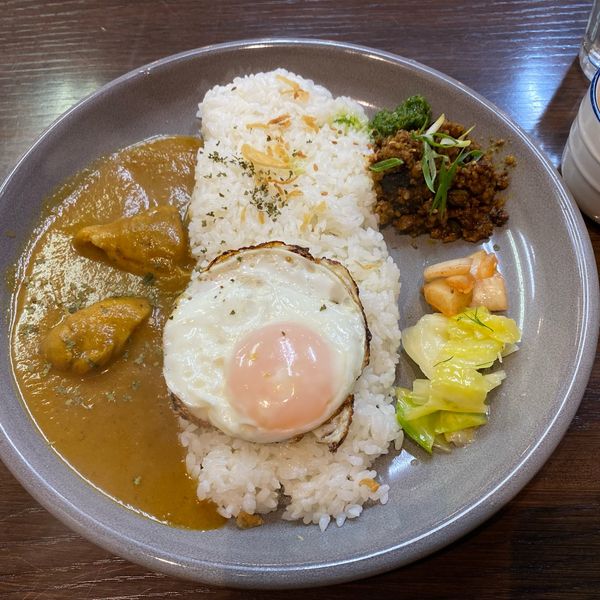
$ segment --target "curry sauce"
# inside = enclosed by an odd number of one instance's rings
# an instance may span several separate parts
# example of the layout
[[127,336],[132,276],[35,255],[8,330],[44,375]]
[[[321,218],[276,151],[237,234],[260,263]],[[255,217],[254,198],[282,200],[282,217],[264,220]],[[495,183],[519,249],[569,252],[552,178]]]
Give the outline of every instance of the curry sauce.
[[[103,158],[72,178],[49,198],[44,214],[20,262],[13,306],[12,354],[15,379],[29,413],[52,448],[88,482],[123,505],[159,521],[182,527],[201,529],[215,528],[224,522],[212,504],[198,501],[193,480],[186,474],[184,450],[179,443],[177,418],[170,407],[169,395],[162,374],[162,328],[177,296],[187,284],[186,277],[168,278],[129,273],[113,265],[101,251],[93,247],[79,248],[72,242],[81,228],[101,225],[157,207],[174,206],[184,215],[193,186],[195,158],[200,142],[198,138],[176,136],[151,139]],[[50,330],[84,307],[108,298],[123,296],[144,298],[151,304],[151,315],[135,329],[119,357],[108,364],[81,375],[57,370],[41,352],[42,343]],[[181,272],[192,266],[190,257]]]

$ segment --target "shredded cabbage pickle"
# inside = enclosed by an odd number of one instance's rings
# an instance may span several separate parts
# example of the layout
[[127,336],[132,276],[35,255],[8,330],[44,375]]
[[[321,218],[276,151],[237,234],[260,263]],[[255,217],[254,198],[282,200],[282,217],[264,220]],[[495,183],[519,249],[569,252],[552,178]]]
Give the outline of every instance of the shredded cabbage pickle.
[[434,446],[447,450],[449,442],[460,446],[473,440],[474,429],[486,423],[488,418],[489,406],[486,401],[488,393],[502,382],[506,375],[502,369],[485,374],[479,371],[492,367],[497,360],[516,350],[521,334],[514,320],[506,317],[492,314],[485,307],[469,308],[453,317],[446,317],[438,313],[425,315],[413,326],[406,329],[402,332],[404,350],[420,367],[427,379],[418,379],[413,382],[413,389],[397,388],[397,419],[408,436],[430,453]]

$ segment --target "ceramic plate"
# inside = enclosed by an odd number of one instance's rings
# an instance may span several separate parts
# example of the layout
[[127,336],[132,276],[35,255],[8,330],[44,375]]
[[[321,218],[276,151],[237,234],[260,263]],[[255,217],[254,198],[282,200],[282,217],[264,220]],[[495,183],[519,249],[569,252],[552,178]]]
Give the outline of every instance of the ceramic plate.
[[[509,222],[485,246],[497,246],[501,269],[510,284],[510,312],[524,332],[521,350],[504,361],[509,379],[494,393],[491,420],[470,447],[430,458],[410,443],[376,462],[382,480],[391,486],[388,504],[368,507],[359,519],[339,528],[332,524],[323,535],[317,528],[272,519],[263,527],[241,532],[233,525],[207,532],[178,530],[141,517],[121,507],[84,482],[50,450],[30,420],[14,389],[9,361],[8,322],[1,322],[0,379],[4,395],[0,407],[0,455],[14,474],[40,503],[80,534],[115,553],[153,569],[217,585],[275,588],[330,584],[378,573],[416,560],[455,540],[488,518],[519,491],[545,462],[567,429],[583,394],[595,353],[598,324],[598,282],[591,245],[579,213],[552,166],[529,139],[508,117],[480,96],[442,74],[417,63],[387,53],[351,45],[307,40],[256,40],[213,46],[166,58],[121,77],[78,104],[54,123],[25,155],[0,190],[0,222],[17,232],[17,237],[0,239],[0,267],[3,271],[13,264],[38,218],[41,202],[58,184],[96,158],[156,134],[196,134],[196,106],[210,87],[230,81],[234,76],[284,67],[327,86],[334,95],[350,95],[371,113],[381,107],[391,107],[410,94],[421,93],[431,101],[434,115],[444,112],[454,121],[476,125],[475,136],[484,142],[492,138],[507,140],[507,151],[518,157],[508,194]],[[424,264],[474,251],[469,243],[435,244],[425,238],[411,239],[385,232],[401,274],[401,326],[412,324],[426,309],[418,293]],[[403,358],[399,368],[399,382],[407,384],[416,376],[412,366]],[[2,286],[1,306],[8,306],[8,293]]]

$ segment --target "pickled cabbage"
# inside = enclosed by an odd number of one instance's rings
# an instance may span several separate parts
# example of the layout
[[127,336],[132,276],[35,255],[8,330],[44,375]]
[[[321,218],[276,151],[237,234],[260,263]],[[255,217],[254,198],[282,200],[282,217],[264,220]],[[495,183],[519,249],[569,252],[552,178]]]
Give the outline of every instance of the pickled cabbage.
[[472,432],[466,431],[486,423],[489,410],[486,400],[489,392],[500,384],[506,376],[503,370],[484,373],[479,371],[492,367],[494,363],[516,349],[516,344],[520,339],[520,332],[515,322],[509,318],[492,314],[485,308],[468,309],[453,317],[446,317],[440,314],[425,315],[413,326],[402,331],[404,350],[419,366],[427,378],[414,380],[412,391],[406,388],[397,388],[397,418],[405,433],[430,453],[434,445],[444,445],[445,441],[472,440]]

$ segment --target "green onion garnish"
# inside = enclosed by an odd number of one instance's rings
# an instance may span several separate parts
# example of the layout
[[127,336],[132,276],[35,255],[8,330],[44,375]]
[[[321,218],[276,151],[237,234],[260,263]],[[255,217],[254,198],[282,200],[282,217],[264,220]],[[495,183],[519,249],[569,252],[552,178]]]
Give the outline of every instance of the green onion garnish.
[[394,157],[392,158],[386,159],[373,164],[369,168],[374,172],[381,172],[400,165],[403,164],[404,161],[399,158]]
[[[429,190],[435,194],[430,212],[437,211],[443,219],[446,212],[447,196],[459,166],[464,166],[468,161],[476,162],[484,154],[479,150],[466,151],[467,147],[471,144],[471,140],[467,140],[466,136],[472,131],[473,127],[465,131],[458,139],[439,131],[445,121],[445,115],[442,114],[424,133],[413,134],[413,138],[423,143],[423,151],[421,163],[424,180]],[[446,154],[441,154],[433,148],[449,149],[454,147],[461,149],[458,155],[452,163]],[[435,160],[439,158],[439,167]]]

